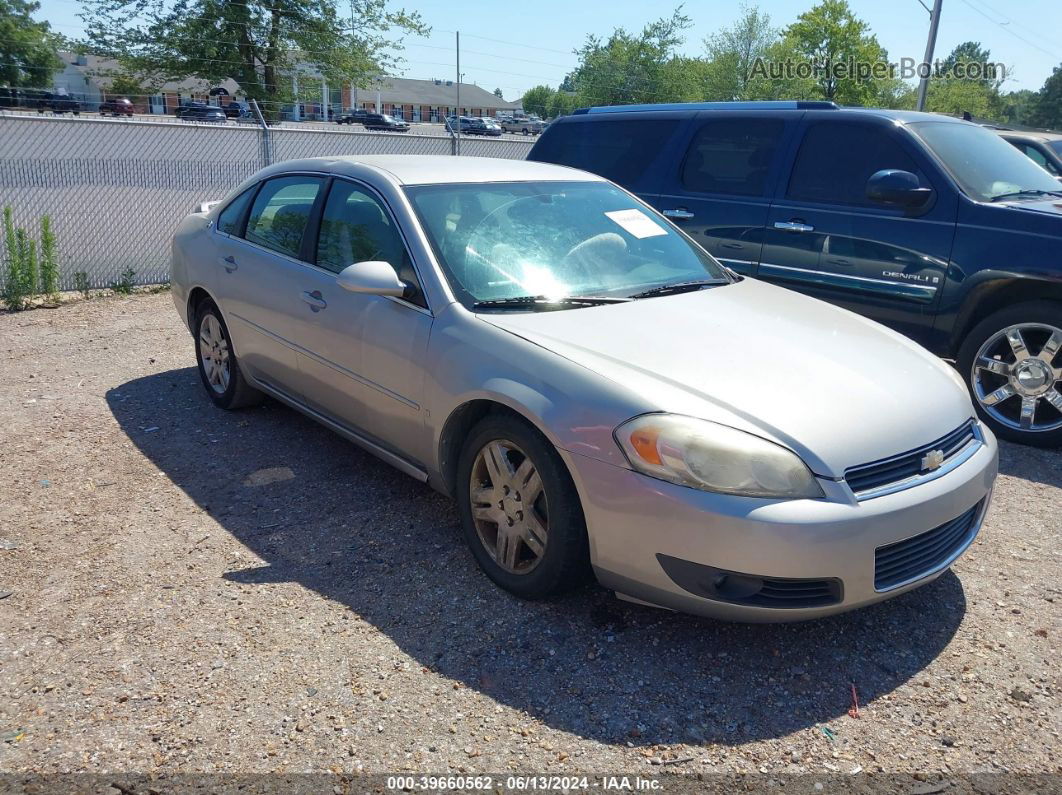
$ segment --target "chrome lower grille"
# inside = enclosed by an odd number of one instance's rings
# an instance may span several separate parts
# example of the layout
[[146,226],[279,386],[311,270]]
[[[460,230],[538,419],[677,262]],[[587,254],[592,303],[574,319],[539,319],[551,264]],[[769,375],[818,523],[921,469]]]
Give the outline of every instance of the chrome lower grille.
[[[885,490],[892,491],[908,483],[912,484],[921,478],[929,476],[975,445],[980,445],[980,435],[974,420],[970,420],[945,436],[930,443],[900,455],[851,468],[845,471],[845,480],[858,498],[864,499],[879,495]],[[932,455],[933,461],[926,460]]]
[[888,590],[932,573],[941,567],[970,542],[976,532],[984,501],[983,500],[962,515],[946,523],[919,535],[875,549],[875,589],[881,591]]

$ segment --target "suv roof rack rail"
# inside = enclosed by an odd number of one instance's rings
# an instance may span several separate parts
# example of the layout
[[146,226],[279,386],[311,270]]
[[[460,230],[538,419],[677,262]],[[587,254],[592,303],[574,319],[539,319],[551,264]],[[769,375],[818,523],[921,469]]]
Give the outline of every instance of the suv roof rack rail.
[[839,109],[838,105],[831,101],[733,101],[645,104],[600,106],[576,109],[572,115],[608,113],[659,111],[716,110],[808,110]]

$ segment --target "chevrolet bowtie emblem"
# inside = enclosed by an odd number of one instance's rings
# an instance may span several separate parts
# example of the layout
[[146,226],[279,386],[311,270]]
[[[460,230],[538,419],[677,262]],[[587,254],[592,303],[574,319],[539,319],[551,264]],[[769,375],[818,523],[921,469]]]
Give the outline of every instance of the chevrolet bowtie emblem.
[[943,451],[939,449],[935,449],[928,452],[921,460],[921,471],[932,471],[940,468],[943,464],[945,460],[945,456]]

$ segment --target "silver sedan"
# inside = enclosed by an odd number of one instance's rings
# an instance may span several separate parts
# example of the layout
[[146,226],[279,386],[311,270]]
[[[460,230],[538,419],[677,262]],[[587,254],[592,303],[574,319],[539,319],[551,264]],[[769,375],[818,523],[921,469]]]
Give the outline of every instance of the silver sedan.
[[524,598],[545,598],[575,586],[590,575],[625,599],[693,613],[751,621],[804,619],[850,609],[903,593],[941,575],[973,541],[987,509],[998,463],[995,439],[976,419],[966,390],[953,370],[909,340],[855,314],[730,272],[653,209],[608,181],[573,169],[532,162],[452,157],[379,156],[291,161],[263,169],[221,202],[205,204],[182,222],[173,242],[172,297],[193,335],[205,392],[218,407],[235,410],[271,396],[312,417],[401,470],[457,499],[465,537],[478,564],[496,584]]

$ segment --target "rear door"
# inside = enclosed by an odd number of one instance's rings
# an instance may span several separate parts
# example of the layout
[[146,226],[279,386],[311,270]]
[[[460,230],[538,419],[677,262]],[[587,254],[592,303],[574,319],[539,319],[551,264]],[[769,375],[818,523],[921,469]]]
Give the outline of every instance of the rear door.
[[653,203],[716,258],[735,271],[753,275],[759,262],[765,225],[786,142],[799,120],[799,114],[772,112],[738,112],[721,115],[720,111],[704,111],[697,116],[682,145],[673,148],[673,160],[667,169],[660,195]]
[[659,195],[664,175],[674,160],[673,149],[690,125],[689,115],[673,112],[639,112],[630,114],[585,114],[567,117],[552,124],[549,129],[536,143],[527,159],[575,167],[605,177],[654,205]]
[[[216,240],[218,254],[214,294],[225,317],[240,361],[255,378],[294,396],[298,394],[298,370],[293,338],[295,313],[304,305],[299,302],[300,273],[306,268],[300,261],[303,234],[312,210],[324,183],[323,177],[310,175],[289,175],[266,180],[258,189],[238,198],[219,216]],[[241,201],[250,201],[245,221],[228,211]]]
[[[758,276],[832,302],[890,326],[920,341],[926,341],[932,329],[934,309],[944,282],[954,234],[957,207],[952,193],[940,190],[941,177],[902,126],[885,119],[830,118],[833,110],[807,114],[788,180],[782,180],[768,218]],[[907,209],[876,203],[865,196],[869,176],[882,169],[901,169],[916,174],[923,187],[934,188],[933,198],[923,208]]]

